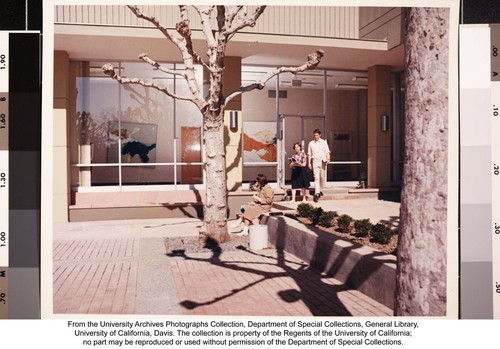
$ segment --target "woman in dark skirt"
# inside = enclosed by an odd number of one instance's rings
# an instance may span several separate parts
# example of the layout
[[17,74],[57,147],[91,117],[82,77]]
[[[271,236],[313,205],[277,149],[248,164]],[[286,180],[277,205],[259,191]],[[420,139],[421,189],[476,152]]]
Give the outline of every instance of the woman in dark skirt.
[[289,160],[292,171],[291,179],[292,187],[292,202],[295,202],[296,196],[296,189],[300,189],[302,198],[302,202],[307,202],[307,189],[309,188],[310,184],[308,173],[307,162],[307,158],[305,153],[302,149],[301,144],[297,142],[292,146],[295,152]]

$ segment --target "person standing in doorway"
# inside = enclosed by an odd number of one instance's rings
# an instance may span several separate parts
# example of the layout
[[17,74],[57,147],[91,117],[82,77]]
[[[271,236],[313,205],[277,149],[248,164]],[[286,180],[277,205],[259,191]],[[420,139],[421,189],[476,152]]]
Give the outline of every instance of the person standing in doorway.
[[325,140],[321,138],[321,132],[319,129],[315,129],[313,133],[314,139],[309,142],[308,147],[308,158],[309,168],[314,172],[315,193],[313,199],[316,203],[323,194],[322,190],[325,186],[326,182],[326,169],[327,165],[330,161],[330,150],[328,144]]
[[308,174],[307,165],[307,158],[305,153],[302,149],[302,145],[298,142],[293,145],[294,153],[290,159],[289,157],[290,167],[292,169],[291,180],[291,185],[292,189],[291,194],[291,201],[295,203],[296,195],[296,189],[300,189],[302,198],[302,202],[307,202],[307,191],[310,185]]

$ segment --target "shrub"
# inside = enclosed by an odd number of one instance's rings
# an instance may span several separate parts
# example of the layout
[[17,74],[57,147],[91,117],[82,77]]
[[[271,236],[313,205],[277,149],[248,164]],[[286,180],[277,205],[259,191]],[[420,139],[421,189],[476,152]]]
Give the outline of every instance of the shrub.
[[324,210],[320,207],[315,207],[311,212],[309,216],[310,221],[311,219],[311,224],[314,225],[318,225],[319,221],[320,221],[320,217],[324,214]]
[[351,224],[353,220],[354,219],[350,216],[346,214],[342,214],[344,215],[339,216],[336,221],[340,232],[347,233],[349,233],[351,229]]
[[391,229],[390,227],[386,225],[381,223],[374,224],[371,230],[372,242],[373,242],[381,244],[385,244],[389,243],[393,234]]
[[310,205],[312,204],[304,203],[300,203],[297,207],[297,212],[300,217],[309,218],[311,214],[311,213],[314,209],[314,206]]
[[370,221],[369,219],[363,219],[361,220],[355,220],[354,223],[354,228],[358,236],[363,236],[363,237],[368,235],[373,225]]
[[333,211],[325,211],[327,212],[323,212],[319,218],[318,224],[321,226],[328,228],[333,226],[333,220],[338,216],[337,212]]

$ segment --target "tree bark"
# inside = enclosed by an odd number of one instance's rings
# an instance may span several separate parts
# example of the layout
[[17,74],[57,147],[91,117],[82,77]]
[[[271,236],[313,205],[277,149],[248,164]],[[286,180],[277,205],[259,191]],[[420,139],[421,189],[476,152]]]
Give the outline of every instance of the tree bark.
[[448,107],[448,54],[449,10],[438,8],[411,8],[408,16],[406,50],[406,107],[405,130],[405,157],[401,207],[398,252],[398,264],[395,300],[395,316],[446,316],[447,278],[447,223]]
[[226,168],[224,140],[224,123],[217,120],[224,116],[218,115],[214,121],[214,116],[207,110],[205,114],[203,141],[205,146],[206,161],[205,165],[206,177],[206,201],[204,207],[204,225],[200,233],[200,239],[205,241],[208,237],[219,243],[229,240],[229,235],[227,227],[227,207]]

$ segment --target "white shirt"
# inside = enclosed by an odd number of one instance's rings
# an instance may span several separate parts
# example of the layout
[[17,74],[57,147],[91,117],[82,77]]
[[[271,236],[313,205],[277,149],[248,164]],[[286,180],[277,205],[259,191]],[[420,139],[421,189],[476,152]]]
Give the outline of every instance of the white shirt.
[[330,150],[328,144],[325,140],[320,138],[318,141],[314,140],[311,140],[308,145],[308,157],[312,160],[326,160],[328,154],[330,154]]

